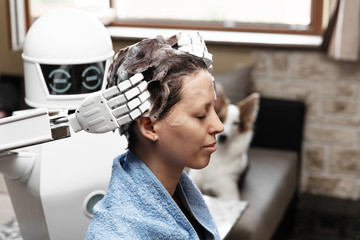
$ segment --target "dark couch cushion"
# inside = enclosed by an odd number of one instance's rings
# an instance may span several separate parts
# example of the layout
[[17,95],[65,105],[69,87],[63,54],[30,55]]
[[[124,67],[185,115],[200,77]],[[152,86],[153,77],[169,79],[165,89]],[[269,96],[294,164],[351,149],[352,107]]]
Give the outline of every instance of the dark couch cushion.
[[296,151],[300,156],[301,152],[304,120],[305,116],[305,106],[303,102],[297,101],[279,99],[267,98],[262,97],[260,100],[260,106],[258,115],[255,124],[254,135],[251,146],[256,147],[276,149]]

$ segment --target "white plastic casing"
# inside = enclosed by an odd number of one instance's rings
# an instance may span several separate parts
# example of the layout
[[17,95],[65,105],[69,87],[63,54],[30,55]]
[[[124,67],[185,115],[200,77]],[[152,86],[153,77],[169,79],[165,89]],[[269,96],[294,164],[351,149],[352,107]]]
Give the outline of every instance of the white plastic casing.
[[[52,11],[44,15],[34,22],[27,34],[25,39],[22,56],[24,63],[25,91],[25,100],[28,105],[33,107],[60,108],[75,109],[88,94],[54,95],[50,95],[48,91],[40,68],[40,64],[64,65],[94,63],[102,61],[106,61],[104,76],[111,63],[114,53],[111,39],[109,34],[103,24],[96,18],[89,14],[79,10],[66,8]],[[106,82],[104,77],[102,88],[104,88]]]
[[52,140],[49,117],[47,109],[32,109],[30,110],[26,110],[22,112],[23,114],[16,115],[11,117],[0,119],[0,152],[3,151],[21,147],[40,143],[45,142]]

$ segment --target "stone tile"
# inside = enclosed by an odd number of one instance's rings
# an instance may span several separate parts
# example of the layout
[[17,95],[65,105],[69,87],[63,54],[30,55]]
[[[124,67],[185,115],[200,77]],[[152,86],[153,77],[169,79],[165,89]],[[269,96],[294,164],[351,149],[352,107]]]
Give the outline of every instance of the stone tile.
[[289,77],[289,61],[288,52],[281,52],[273,51],[275,52],[270,52],[270,63],[269,74],[271,79],[277,80],[281,79],[285,79]]
[[323,84],[322,87],[323,88],[322,92],[324,96],[331,96],[338,97],[336,96],[353,97],[357,97],[359,94],[359,86],[355,84],[349,84],[351,83],[343,84],[337,84],[333,83],[335,84]]
[[268,61],[268,53],[265,51],[254,51],[251,57],[252,58],[253,66],[253,76],[256,77],[267,76],[268,74],[268,69],[267,65]]
[[279,83],[277,82],[265,80],[255,80],[254,78],[253,86],[253,90],[256,92],[258,92],[263,96],[269,97],[278,96],[280,95],[279,90]]
[[309,146],[306,146],[304,153],[305,152],[304,156],[305,160],[305,168],[311,171],[323,171],[325,166],[325,150],[323,146],[315,145],[307,145]]
[[341,114],[356,114],[358,106],[357,101],[352,100],[336,99],[324,99],[323,102],[322,106],[323,110],[324,113]]
[[292,77],[296,79],[317,80],[339,80],[341,76],[342,71],[341,70],[341,66],[339,66],[338,62],[327,57],[320,53],[316,52],[297,52],[292,55],[291,71],[290,73]]
[[314,194],[319,195],[331,196],[341,198],[353,198],[356,186],[356,182],[355,178],[336,177],[322,176],[304,176],[303,181],[302,191]]
[[352,144],[354,141],[353,131],[354,130],[331,127],[313,126],[306,126],[305,133],[305,138],[308,140],[314,140],[321,141],[326,143],[341,144]]
[[316,89],[313,85],[300,83],[283,83],[281,86],[282,94],[296,100],[303,100],[306,102],[312,101],[315,99],[316,95]]
[[343,117],[334,116],[330,117],[325,117],[321,119],[323,119],[322,122],[325,123],[340,125],[348,126],[359,127],[360,125],[360,117],[349,117],[345,116]]
[[336,173],[348,173],[357,175],[360,174],[360,150],[359,148],[337,147],[333,147],[331,150],[331,172]]

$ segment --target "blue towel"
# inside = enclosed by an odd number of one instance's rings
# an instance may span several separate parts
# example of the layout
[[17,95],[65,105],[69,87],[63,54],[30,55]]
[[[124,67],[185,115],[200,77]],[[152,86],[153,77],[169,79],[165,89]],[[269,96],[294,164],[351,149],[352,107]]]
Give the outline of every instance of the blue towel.
[[[95,239],[99,240],[124,239],[134,240],[139,239],[153,239],[162,240],[177,239],[181,240],[188,239],[199,239],[196,232],[186,217],[160,182],[146,165],[132,152],[128,151],[114,159],[111,179],[105,196],[94,206],[94,217],[90,224],[87,232],[86,239],[91,240]],[[180,188],[187,202],[183,204],[188,205],[192,214],[204,228],[206,239],[221,239],[214,222],[200,192],[184,171],[179,182],[178,189]]]

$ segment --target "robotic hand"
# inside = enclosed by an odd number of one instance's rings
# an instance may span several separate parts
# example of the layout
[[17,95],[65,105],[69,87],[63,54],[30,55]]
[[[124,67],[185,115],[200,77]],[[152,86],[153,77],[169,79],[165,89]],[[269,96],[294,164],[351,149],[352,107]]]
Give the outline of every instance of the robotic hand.
[[[134,120],[150,108],[150,104],[149,99],[150,95],[147,90],[147,82],[143,81],[143,76],[141,73],[137,73],[129,79],[104,91],[94,93],[86,97],[80,106],[76,110],[74,114],[70,115],[68,119],[72,128],[76,132],[83,130],[92,133],[104,133],[118,128],[122,125]],[[54,120],[56,122],[62,123],[62,118]]]

